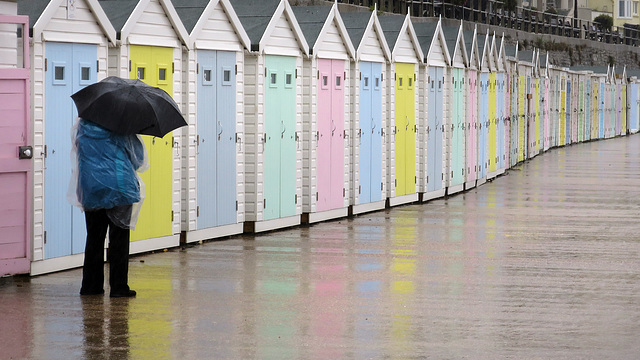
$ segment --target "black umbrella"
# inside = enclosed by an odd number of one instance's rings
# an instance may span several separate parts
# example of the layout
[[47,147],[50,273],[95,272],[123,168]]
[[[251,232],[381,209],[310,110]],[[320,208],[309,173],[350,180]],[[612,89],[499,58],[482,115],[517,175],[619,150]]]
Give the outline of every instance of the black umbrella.
[[89,86],[71,95],[78,110],[78,116],[95,123],[117,133],[124,134],[141,134],[162,137],[171,131],[187,124],[176,103],[167,92],[159,88],[148,85],[137,79],[127,79],[111,76]]

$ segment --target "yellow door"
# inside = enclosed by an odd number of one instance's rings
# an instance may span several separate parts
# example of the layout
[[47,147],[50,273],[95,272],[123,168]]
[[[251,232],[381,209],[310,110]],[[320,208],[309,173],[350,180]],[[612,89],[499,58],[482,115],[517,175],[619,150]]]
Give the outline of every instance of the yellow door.
[[[143,137],[149,156],[150,168],[141,175],[145,188],[145,197],[136,227],[131,236],[132,241],[172,235],[172,200],[173,160],[172,146],[173,142],[172,133],[168,133],[164,138],[159,138],[148,136]],[[172,57],[173,49],[169,48],[146,46],[138,46],[130,45],[130,52],[131,65],[130,70],[130,78],[138,78],[148,84],[163,89],[172,95]]]
[[396,190],[396,196],[400,196],[415,193],[415,102],[415,68],[414,64],[400,63],[396,63],[395,100],[395,124],[396,128],[395,143],[396,179],[397,183]]
[[488,99],[488,143],[488,171],[493,172],[497,170],[497,157],[496,152],[497,136],[496,97],[496,73],[490,73],[489,76]]

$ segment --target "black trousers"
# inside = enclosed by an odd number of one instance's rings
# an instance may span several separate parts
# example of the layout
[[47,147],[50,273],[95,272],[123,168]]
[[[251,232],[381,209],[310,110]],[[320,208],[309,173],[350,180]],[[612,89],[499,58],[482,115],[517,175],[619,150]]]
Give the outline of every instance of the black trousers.
[[112,293],[123,293],[129,291],[128,280],[128,265],[130,242],[130,230],[121,228],[114,225],[107,215],[106,210],[102,209],[101,210],[85,211],[85,215],[87,234],[81,292],[83,294],[100,293],[104,291],[104,246],[107,229],[109,232],[109,246],[108,250],[109,272],[109,282]]

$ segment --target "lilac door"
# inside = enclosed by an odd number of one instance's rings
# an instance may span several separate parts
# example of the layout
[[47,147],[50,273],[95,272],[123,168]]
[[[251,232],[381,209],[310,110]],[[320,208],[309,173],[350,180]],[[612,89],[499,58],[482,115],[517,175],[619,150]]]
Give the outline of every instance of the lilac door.
[[32,178],[32,149],[25,147],[30,145],[29,98],[30,75],[28,59],[28,43],[17,34],[24,34],[28,19],[24,17],[0,15],[0,47],[20,49],[11,54],[11,51],[0,54],[0,129],[0,199],[0,234],[0,276],[30,272],[30,258]]
[[345,70],[344,61],[338,60],[318,59],[319,82],[318,86],[317,123],[318,134],[317,159],[317,200],[316,211],[324,211],[344,207],[344,94],[344,74]]
[[477,125],[477,92],[476,88],[477,80],[477,75],[476,71],[470,71],[468,73],[468,81],[469,87],[467,100],[468,102],[468,108],[466,116],[466,166],[467,174],[466,181],[475,181],[477,178],[477,159],[476,155]]

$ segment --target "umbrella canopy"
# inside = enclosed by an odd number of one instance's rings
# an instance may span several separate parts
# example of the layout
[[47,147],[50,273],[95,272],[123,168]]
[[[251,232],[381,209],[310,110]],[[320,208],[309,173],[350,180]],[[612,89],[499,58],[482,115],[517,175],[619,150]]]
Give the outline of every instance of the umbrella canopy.
[[187,124],[177,105],[168,93],[159,88],[148,85],[137,79],[127,79],[111,76],[84,88],[71,96],[75,103],[78,110],[78,116],[95,123],[111,131],[121,134],[138,134],[162,137],[171,131]]

